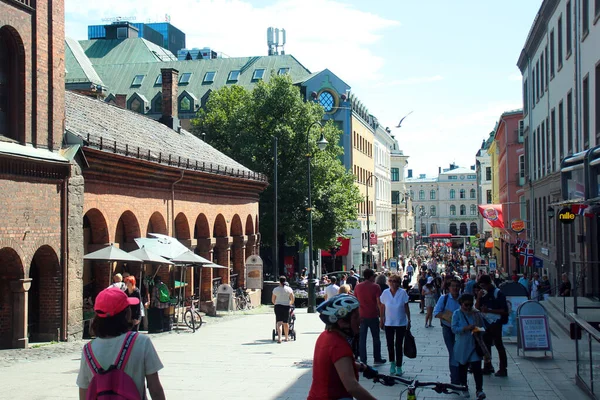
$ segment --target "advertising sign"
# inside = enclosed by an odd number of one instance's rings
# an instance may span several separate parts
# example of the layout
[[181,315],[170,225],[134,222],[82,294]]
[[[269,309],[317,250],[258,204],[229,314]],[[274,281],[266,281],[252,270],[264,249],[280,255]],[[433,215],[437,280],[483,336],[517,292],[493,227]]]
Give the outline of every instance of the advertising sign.
[[572,212],[571,208],[565,207],[560,210],[558,214],[558,219],[561,223],[566,224],[571,224],[575,221],[576,215]]
[[490,272],[495,271],[497,267],[497,263],[496,259],[490,258],[489,261],[489,268]]
[[519,320],[521,337],[522,339],[522,346],[523,350],[551,350],[549,338],[549,333],[547,320],[545,316],[520,316]]
[[393,270],[397,270],[398,268],[398,263],[396,259],[395,258],[391,258],[389,261],[390,269]]
[[522,219],[516,218],[511,221],[511,230],[517,234],[523,232],[525,229],[525,223]]
[[247,289],[263,289],[263,262],[260,256],[256,255],[252,255],[247,258],[245,266],[246,274],[246,283],[245,285]]
[[519,306],[529,300],[527,296],[506,296],[509,314],[508,318],[509,320],[507,324],[503,325],[502,330],[503,332],[502,337],[516,337],[518,333],[517,330],[517,310]]
[[373,232],[371,232],[370,235],[370,245],[377,245],[378,237],[377,239],[377,234]]

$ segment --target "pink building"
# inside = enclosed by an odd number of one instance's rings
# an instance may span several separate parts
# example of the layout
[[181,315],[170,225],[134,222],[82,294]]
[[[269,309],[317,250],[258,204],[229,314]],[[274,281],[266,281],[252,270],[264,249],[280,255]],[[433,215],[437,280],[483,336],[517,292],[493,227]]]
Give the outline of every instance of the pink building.
[[501,257],[500,264],[505,266],[505,271],[510,274],[517,266],[517,259],[511,255],[511,244],[515,243],[517,238],[525,239],[526,231],[518,234],[511,230],[511,221],[518,219],[525,219],[524,179],[525,175],[525,163],[522,122],[523,114],[521,109],[505,112],[501,115],[497,125],[494,141],[496,142],[497,156],[499,201],[503,208],[503,213],[506,229],[503,230],[501,238]]

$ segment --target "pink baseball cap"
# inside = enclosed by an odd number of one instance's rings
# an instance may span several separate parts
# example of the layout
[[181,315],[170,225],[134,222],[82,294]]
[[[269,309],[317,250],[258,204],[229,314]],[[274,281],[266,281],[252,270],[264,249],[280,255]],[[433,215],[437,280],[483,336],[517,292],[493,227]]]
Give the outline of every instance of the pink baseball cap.
[[138,305],[141,301],[135,297],[128,297],[121,289],[114,287],[110,287],[100,292],[96,298],[94,308],[97,316],[101,318],[109,317],[113,317],[121,312],[131,305]]

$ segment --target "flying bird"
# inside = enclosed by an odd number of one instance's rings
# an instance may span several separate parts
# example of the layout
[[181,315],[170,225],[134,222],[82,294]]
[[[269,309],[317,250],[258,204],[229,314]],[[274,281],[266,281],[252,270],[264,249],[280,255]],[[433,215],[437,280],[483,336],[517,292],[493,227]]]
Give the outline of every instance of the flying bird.
[[409,115],[413,113],[413,111],[410,112],[402,118],[396,127],[397,128],[401,128],[401,125],[405,118]]

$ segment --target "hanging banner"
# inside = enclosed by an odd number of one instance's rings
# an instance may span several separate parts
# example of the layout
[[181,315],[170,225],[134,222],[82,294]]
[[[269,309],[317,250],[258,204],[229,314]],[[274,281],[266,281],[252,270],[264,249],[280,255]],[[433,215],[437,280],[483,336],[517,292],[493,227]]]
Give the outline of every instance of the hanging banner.
[[478,208],[480,213],[484,219],[488,222],[491,227],[498,228],[505,228],[504,223],[502,209],[502,204],[489,204],[487,205],[479,205]]

